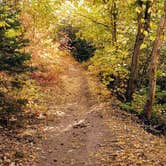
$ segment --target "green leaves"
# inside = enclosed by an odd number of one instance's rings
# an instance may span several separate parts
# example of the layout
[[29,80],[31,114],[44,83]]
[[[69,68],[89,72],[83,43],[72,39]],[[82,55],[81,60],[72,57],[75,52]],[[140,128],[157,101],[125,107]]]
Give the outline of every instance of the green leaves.
[[8,27],[9,27],[9,23],[8,25],[5,21],[0,21],[0,28],[3,28],[7,26]]
[[12,5],[7,5],[7,2],[5,3],[0,2],[0,87],[1,85],[0,93],[2,94],[0,97],[0,114],[6,111],[8,116],[9,114],[17,111],[21,111],[23,108],[27,103],[27,99],[23,98],[20,98],[20,92],[22,89],[24,80],[27,74],[30,70],[28,63],[31,57],[28,53],[22,51],[21,49],[26,46],[27,42],[28,41],[24,39],[22,32],[21,34],[21,28],[18,16],[18,11],[16,11],[13,7],[12,9]]

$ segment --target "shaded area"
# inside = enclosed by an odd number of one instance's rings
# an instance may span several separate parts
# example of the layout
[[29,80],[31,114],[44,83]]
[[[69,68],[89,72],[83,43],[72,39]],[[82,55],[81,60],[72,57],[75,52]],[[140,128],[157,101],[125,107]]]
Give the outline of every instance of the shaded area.
[[14,7],[14,6],[7,2],[0,2],[0,22],[1,20],[0,29],[0,84],[0,121],[3,126],[3,124],[7,125],[9,119],[16,113],[23,110],[23,109],[28,102],[28,101],[25,97],[21,97],[20,92],[21,92],[25,82],[28,78],[28,74],[32,71],[32,67],[30,65],[29,61],[31,58],[30,54],[24,51],[25,45],[26,47],[29,41],[30,40],[24,39],[23,31],[22,33],[21,29],[21,25],[19,21],[19,10],[15,8]]
[[61,45],[60,47],[63,48],[65,48],[71,51],[71,55],[78,61],[80,62],[87,61],[89,59],[93,56],[96,49],[95,46],[92,45],[92,42],[89,42],[84,39],[81,39],[81,36],[78,36],[77,33],[79,32],[79,28],[73,27],[69,25],[69,26],[64,27],[61,29],[60,30],[59,37],[57,38],[60,38],[59,41]]

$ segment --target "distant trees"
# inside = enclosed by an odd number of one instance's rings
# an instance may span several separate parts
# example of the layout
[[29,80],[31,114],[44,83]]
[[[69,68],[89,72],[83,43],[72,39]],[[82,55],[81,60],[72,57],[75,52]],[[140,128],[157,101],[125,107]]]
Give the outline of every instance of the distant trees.
[[49,35],[47,34],[53,33],[55,28],[55,25],[54,25],[57,20],[55,19],[54,12],[53,7],[54,9],[56,3],[60,3],[60,1],[56,2],[58,1],[42,0],[34,0],[28,1],[30,0],[25,0],[21,2],[22,13],[23,17],[22,20],[26,29],[31,29],[31,34],[30,38],[32,39],[38,36],[38,34],[43,32],[44,30],[43,36],[44,34],[46,38]]

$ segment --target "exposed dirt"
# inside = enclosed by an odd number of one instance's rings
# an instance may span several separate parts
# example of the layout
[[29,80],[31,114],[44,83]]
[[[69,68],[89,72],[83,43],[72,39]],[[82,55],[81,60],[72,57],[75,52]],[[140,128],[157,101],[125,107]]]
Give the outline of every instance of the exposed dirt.
[[149,166],[154,165],[166,165],[166,143],[165,138],[161,138],[157,136],[154,136],[148,133],[142,128],[141,124],[136,123],[137,118],[132,115],[125,113],[117,108],[118,101],[112,97],[108,91],[99,83],[86,73],[84,69],[68,55],[60,56],[55,59],[64,67],[64,71],[61,75],[62,84],[60,90],[54,89],[51,90],[52,97],[48,102],[49,108],[46,116],[45,117],[45,125],[43,129],[43,138],[39,147],[38,157],[33,165],[38,166],[97,166],[124,165],[145,165]]
[[17,123],[11,122],[8,127],[0,126],[0,166],[20,166],[24,165],[29,166],[127,166],[166,166],[166,141],[165,137],[156,136],[149,133],[144,130],[145,125],[141,123],[137,117],[118,108],[119,101],[114,97],[110,93],[98,80],[93,77],[78,63],[69,55],[62,52],[58,55],[53,56],[51,60],[47,62],[49,66],[50,61],[54,61],[60,66],[61,72],[59,72],[58,80],[53,77],[42,84],[41,88],[43,96],[40,103],[42,109],[39,108],[37,112],[21,112],[24,114],[20,114],[20,119]]

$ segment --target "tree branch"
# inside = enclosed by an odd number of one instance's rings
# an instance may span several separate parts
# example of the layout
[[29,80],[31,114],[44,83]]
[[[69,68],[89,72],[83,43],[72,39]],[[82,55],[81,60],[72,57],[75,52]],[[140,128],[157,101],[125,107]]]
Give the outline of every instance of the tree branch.
[[110,29],[111,27],[111,25],[108,25],[104,23],[98,21],[93,18],[87,16],[80,13],[78,13],[79,15],[92,21],[93,23],[101,25],[105,27],[106,28]]

